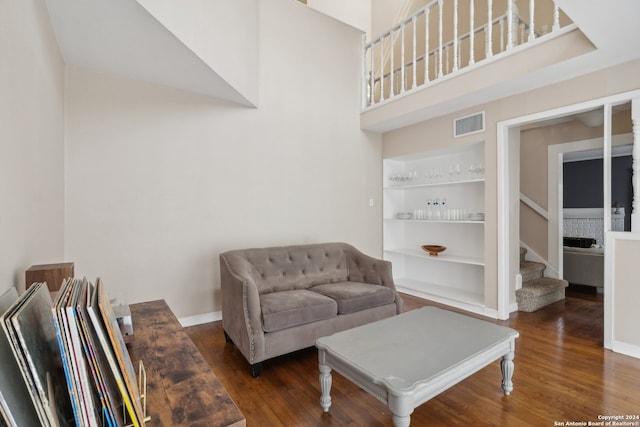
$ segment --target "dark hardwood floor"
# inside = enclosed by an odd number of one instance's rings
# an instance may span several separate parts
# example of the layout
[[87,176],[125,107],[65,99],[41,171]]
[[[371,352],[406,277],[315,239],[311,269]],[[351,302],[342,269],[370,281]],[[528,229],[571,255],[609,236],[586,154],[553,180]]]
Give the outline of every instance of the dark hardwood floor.
[[[633,416],[640,414],[640,360],[603,349],[603,296],[570,289],[565,300],[532,313],[516,312],[506,321],[487,320],[513,328],[520,332],[515,357],[514,390],[510,396],[504,396],[501,387],[501,372],[498,360],[417,408],[411,416],[411,426],[489,425],[494,426],[554,426],[569,422],[598,422],[601,415]],[[328,413],[322,413],[319,402],[320,392],[316,350],[311,348],[265,362],[261,376],[255,379],[250,376],[248,364],[234,346],[225,342],[221,321],[187,328],[188,333],[246,418],[248,426],[392,426],[391,415],[385,405],[334,372],[331,394],[333,403]],[[403,295],[406,311],[437,303],[407,295]]]

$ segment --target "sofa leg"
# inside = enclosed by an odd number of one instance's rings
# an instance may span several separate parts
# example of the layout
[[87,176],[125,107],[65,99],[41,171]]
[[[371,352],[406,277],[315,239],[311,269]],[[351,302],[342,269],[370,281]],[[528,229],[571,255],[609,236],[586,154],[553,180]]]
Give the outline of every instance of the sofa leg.
[[232,343],[232,339],[230,337],[226,332],[227,331],[223,331],[224,333],[224,335],[226,343]]
[[259,377],[260,373],[261,373],[262,363],[255,363],[257,364],[253,364],[250,366],[251,374],[252,377],[255,378]]

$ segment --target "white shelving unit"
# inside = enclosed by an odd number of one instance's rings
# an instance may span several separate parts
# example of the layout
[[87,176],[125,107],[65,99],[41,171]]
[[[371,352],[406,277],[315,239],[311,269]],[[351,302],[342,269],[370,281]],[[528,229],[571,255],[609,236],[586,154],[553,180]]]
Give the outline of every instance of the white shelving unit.
[[[392,262],[395,282],[400,291],[415,295],[476,313],[485,314],[484,261],[484,143],[480,142],[452,149],[428,152],[384,160],[383,171],[384,258]],[[437,256],[431,256],[420,247],[428,244],[442,245],[448,248]],[[398,219],[399,214],[410,214],[410,219]],[[439,201],[438,206],[427,205],[435,200]],[[444,207],[439,206],[444,198],[446,202]]]

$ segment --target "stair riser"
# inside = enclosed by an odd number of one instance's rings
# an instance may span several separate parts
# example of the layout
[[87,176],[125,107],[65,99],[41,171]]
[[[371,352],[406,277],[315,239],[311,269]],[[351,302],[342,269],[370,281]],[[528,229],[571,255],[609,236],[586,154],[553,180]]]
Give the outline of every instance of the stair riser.
[[534,267],[529,268],[521,269],[520,271],[522,278],[522,282],[524,283],[538,279],[543,277],[544,267],[540,268]]
[[531,312],[536,311],[541,308],[558,301],[564,300],[565,296],[565,289],[563,289],[550,293],[543,295],[533,297],[518,295],[517,296],[518,311]]

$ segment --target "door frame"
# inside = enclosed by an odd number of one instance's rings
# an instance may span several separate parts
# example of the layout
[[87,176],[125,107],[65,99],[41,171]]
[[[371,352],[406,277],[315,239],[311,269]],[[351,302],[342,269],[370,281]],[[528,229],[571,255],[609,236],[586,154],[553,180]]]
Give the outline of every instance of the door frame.
[[[519,138],[520,128],[525,125],[575,114],[603,107],[604,120],[603,137],[603,158],[604,202],[606,206],[611,205],[610,181],[611,177],[611,111],[613,106],[630,102],[634,99],[640,98],[640,90],[623,93],[582,102],[502,121],[497,122],[497,169],[498,271],[498,318],[507,319],[512,311],[518,310],[515,298],[515,286],[519,269],[519,173],[520,164],[519,158],[514,162],[514,154],[519,152]],[[605,347],[610,349],[611,323],[610,319],[613,308],[605,293]],[[604,209],[605,238],[611,227],[611,211]],[[612,279],[605,277],[605,284]],[[605,251],[605,263],[609,256]]]

